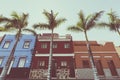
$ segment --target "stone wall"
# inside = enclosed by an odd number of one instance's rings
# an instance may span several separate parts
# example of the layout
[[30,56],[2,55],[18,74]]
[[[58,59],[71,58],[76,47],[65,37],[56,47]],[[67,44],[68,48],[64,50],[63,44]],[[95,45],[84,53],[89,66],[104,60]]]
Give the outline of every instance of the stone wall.
[[76,69],[75,71],[76,79],[93,79],[94,77],[93,78],[93,73],[92,69],[86,68],[84,69]]
[[[47,69],[32,69],[30,70],[29,79],[46,79],[47,77]],[[70,74],[70,70],[68,69],[57,69],[56,72],[56,77],[54,78],[61,79],[69,79],[70,77],[69,78]]]
[[30,70],[29,79],[46,79],[47,77],[47,69],[32,69]]

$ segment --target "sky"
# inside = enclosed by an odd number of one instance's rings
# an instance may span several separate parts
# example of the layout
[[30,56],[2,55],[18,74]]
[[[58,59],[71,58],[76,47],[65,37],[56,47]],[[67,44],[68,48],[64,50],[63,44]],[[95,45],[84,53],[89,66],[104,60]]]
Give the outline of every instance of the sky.
[[[78,19],[78,14],[80,11],[81,10],[84,12],[85,16],[86,16],[93,13],[98,12],[102,10],[104,10],[104,14],[101,17],[99,21],[108,21],[108,15],[107,17],[106,13],[110,12],[111,9],[116,12],[117,15],[120,16],[120,11],[119,7],[120,3],[120,0],[1,0],[0,5],[0,15],[2,15],[8,17],[12,17],[10,16],[13,11],[15,11],[20,14],[24,13],[28,13],[29,15],[28,23],[29,23],[27,27],[30,28],[35,24],[40,22],[44,23],[47,22],[47,21],[43,14],[42,14],[44,10],[50,11],[53,10],[53,12],[57,13],[57,12],[59,13],[57,17],[60,18],[66,18],[67,20],[66,22],[62,24],[56,29],[55,28],[55,33],[57,33],[61,35],[70,34],[72,35],[74,41],[75,40],[85,40],[84,34],[82,33],[78,33],[67,31],[68,26],[74,25],[78,22],[79,18]],[[112,42],[116,45],[114,46],[119,46],[120,44],[120,36],[115,32],[109,31],[109,29],[105,28],[95,28],[88,31],[88,36],[89,40],[92,40],[100,42],[104,42],[104,41]],[[39,31],[37,30],[36,29],[37,33],[46,33],[51,31],[46,30],[42,31],[44,30]],[[0,33],[0,37],[1,36],[6,33],[4,33]],[[14,33],[16,32],[9,32],[11,33],[7,33],[8,34]]]

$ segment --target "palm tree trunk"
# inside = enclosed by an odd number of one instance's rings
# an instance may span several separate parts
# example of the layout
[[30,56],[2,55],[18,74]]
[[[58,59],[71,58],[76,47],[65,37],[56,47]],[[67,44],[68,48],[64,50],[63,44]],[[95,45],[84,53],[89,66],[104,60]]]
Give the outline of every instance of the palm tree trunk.
[[48,66],[48,71],[47,80],[51,80],[52,76],[51,75],[52,70],[51,72],[52,65],[52,61],[53,51],[53,28],[52,30],[51,36],[50,47],[49,59]]
[[86,45],[88,50],[90,61],[92,67],[94,78],[94,80],[99,80],[97,71],[94,60],[91,48],[89,42],[87,35],[87,32],[85,30],[84,32],[86,40]]
[[14,54],[17,44],[18,43],[21,31],[21,28],[16,36],[16,40],[12,50],[10,53],[10,54],[6,63],[2,70],[0,77],[0,80],[5,80],[6,77],[10,66],[11,62],[14,58]]

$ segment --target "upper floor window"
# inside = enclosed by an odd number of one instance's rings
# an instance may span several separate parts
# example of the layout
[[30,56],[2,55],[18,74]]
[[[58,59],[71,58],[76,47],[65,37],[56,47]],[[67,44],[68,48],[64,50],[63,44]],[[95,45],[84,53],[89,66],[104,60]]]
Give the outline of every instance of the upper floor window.
[[53,43],[53,48],[57,48],[57,43]]
[[24,44],[23,48],[24,47],[25,48],[29,48],[30,44],[30,41],[25,41]]
[[5,41],[4,46],[3,44],[3,48],[8,48],[10,45],[10,41]]
[[67,61],[61,61],[61,66],[67,66]]
[[64,46],[64,48],[70,48],[70,44],[69,43],[65,43]]
[[39,66],[45,66],[45,61],[39,61]]
[[19,60],[18,67],[24,67],[25,66],[26,58],[27,57],[21,57]]
[[90,64],[89,60],[84,60],[82,61],[83,67],[84,68],[90,68]]
[[0,57],[0,64],[1,66],[4,58],[4,57]]
[[47,43],[42,43],[41,46],[41,48],[47,48]]
[[108,66],[111,72],[112,76],[118,76],[118,75],[115,64],[114,64],[113,60],[109,60],[107,61],[108,65]]

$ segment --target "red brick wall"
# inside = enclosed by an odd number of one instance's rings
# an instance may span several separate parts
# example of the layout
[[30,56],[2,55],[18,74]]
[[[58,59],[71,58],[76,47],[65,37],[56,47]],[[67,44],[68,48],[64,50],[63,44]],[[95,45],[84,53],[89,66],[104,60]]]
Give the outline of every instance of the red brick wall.
[[[103,53],[99,53],[97,54],[97,53],[93,55],[95,56],[100,56],[100,58],[94,58],[94,60],[101,60],[101,61],[103,68],[108,68],[107,60],[108,61],[109,60],[113,60],[114,64],[115,64],[116,68],[120,68],[120,60],[117,54],[113,53],[115,54],[109,53],[105,54]],[[76,68],[82,68],[82,60],[89,60],[89,58],[81,58],[81,56],[88,56],[88,54],[86,53],[81,54],[83,53],[79,54],[75,54],[75,60]],[[112,56],[112,58],[104,58],[104,56]]]
[[[56,53],[62,53],[60,54],[67,53],[73,53],[73,48],[72,41],[55,41],[53,42],[57,44],[57,48],[53,48],[53,52]],[[50,46],[50,42],[45,41],[43,42],[39,42],[39,40],[36,44],[36,46],[35,50],[39,52],[37,53],[49,53]],[[41,48],[41,44],[43,43],[47,43],[47,48]],[[64,48],[64,44],[66,43],[70,43],[70,48]]]

